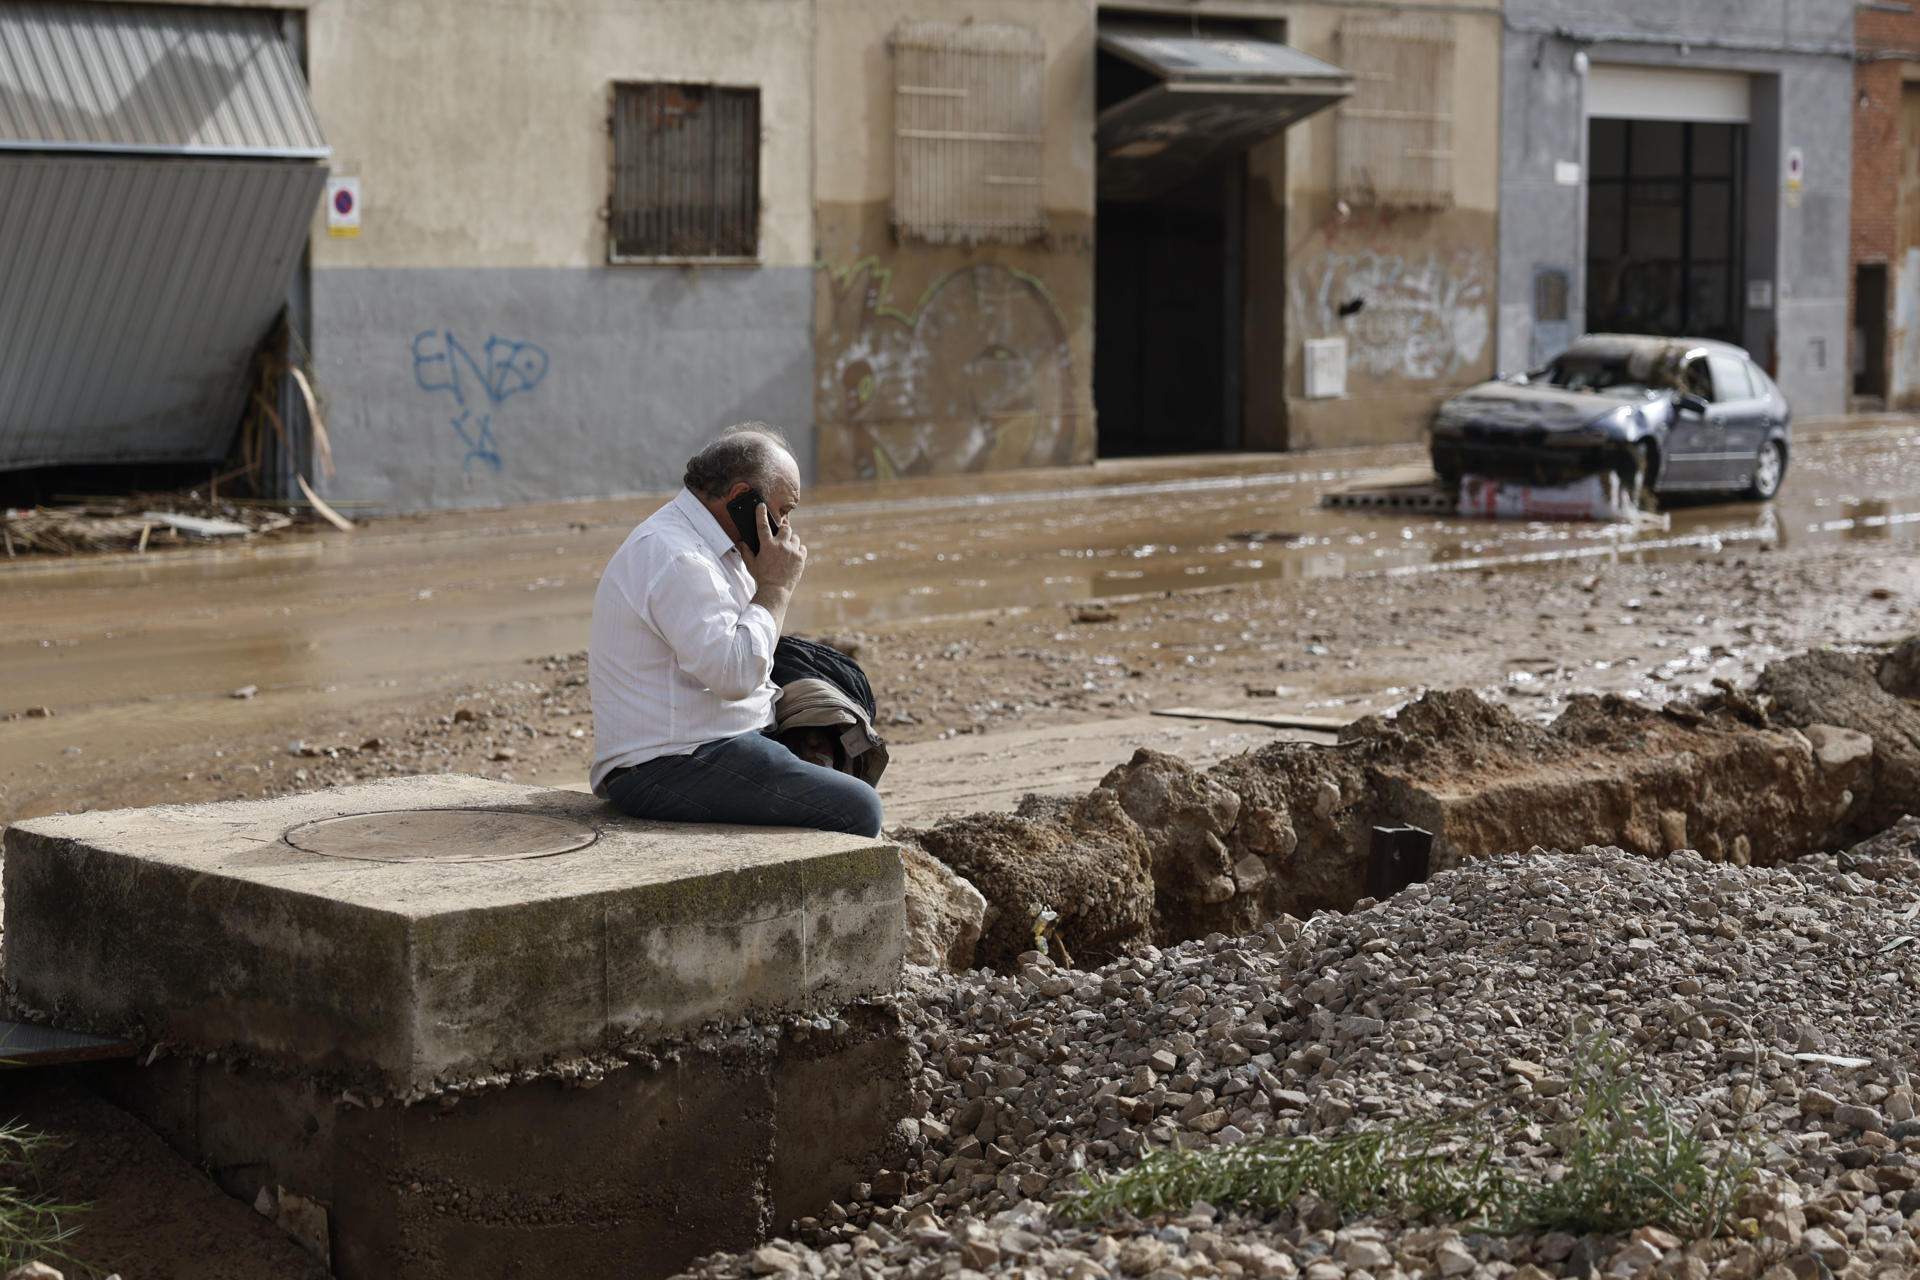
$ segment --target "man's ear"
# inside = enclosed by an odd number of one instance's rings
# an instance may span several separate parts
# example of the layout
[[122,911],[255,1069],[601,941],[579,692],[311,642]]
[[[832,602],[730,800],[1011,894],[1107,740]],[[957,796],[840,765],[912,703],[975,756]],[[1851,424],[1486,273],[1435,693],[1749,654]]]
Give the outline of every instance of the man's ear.
[[722,499],[723,504],[731,502],[752,488],[750,483],[743,481],[736,481],[725,493]]

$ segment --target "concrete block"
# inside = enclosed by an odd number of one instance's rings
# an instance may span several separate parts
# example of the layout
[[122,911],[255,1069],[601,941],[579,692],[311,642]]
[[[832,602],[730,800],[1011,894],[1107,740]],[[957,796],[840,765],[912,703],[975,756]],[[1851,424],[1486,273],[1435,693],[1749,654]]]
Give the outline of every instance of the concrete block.
[[841,1198],[882,1164],[900,1167],[896,1123],[906,1110],[909,1049],[896,1011],[884,1005],[845,1006],[827,1033],[797,1022],[783,1034],[703,1035],[606,1071],[590,1088],[559,1078],[540,1078],[408,1106],[350,1101],[313,1080],[195,1054],[90,1068],[94,1087],[142,1118],[242,1203],[252,1204],[261,1191],[311,1202],[326,1218],[334,1274],[345,1280],[486,1280],[541,1276],[640,1280],[673,1274],[713,1249],[742,1249]]
[[[261,801],[54,816],[13,825],[5,835],[5,965],[17,999],[66,1026],[243,1053],[250,1060],[403,1097],[423,1092],[434,1080],[475,1076],[623,1043],[658,1040],[712,1021],[837,1006],[895,990],[904,946],[903,876],[897,851],[879,842],[822,832],[634,823],[593,797],[442,774]],[[516,827],[530,817],[579,832],[587,846],[544,856],[512,856],[541,842]],[[370,813],[383,816],[349,837],[316,821]]]

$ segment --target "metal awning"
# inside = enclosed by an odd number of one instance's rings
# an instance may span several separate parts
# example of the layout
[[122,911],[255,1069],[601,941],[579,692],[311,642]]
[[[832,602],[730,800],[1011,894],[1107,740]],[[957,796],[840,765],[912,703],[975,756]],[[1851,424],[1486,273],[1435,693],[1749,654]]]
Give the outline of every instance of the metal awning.
[[259,11],[87,3],[0,3],[0,149],[321,160],[328,155],[304,82],[273,15]]
[[1098,117],[1099,194],[1102,199],[1145,199],[1186,181],[1226,155],[1245,150],[1284,130],[1288,125],[1335,104],[1353,92],[1353,77],[1339,68],[1277,42],[1237,36],[1169,33],[1163,29],[1123,24],[1099,26],[1099,48],[1150,74],[1155,83],[1102,111]]
[[0,2],[0,379],[0,469],[110,462],[217,461],[228,448],[245,402],[253,358],[283,307],[325,183],[327,150],[300,71],[275,15],[258,11],[120,4]]

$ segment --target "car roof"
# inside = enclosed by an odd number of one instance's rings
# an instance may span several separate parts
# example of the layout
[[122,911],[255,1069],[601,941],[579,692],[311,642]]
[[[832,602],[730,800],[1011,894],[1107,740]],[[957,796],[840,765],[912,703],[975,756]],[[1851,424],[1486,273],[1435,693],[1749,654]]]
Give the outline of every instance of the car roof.
[[1686,356],[1699,352],[1736,356],[1744,360],[1751,358],[1747,351],[1733,344],[1712,339],[1602,333],[1586,335],[1574,341],[1568,348],[1568,354],[1623,357],[1638,353],[1651,356],[1672,355]]

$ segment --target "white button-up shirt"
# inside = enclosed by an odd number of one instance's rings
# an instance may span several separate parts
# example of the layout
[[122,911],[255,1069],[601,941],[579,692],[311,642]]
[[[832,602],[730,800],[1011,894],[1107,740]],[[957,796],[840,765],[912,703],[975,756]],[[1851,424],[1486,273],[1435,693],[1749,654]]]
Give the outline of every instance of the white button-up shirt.
[[772,723],[777,689],[769,677],[780,630],[769,611],[750,602],[756,587],[739,551],[698,498],[684,487],[673,500],[636,527],[608,563],[596,590],[590,637],[588,668],[596,746],[589,781],[597,793],[608,772],[664,756],[689,753],[704,743],[759,730]]

